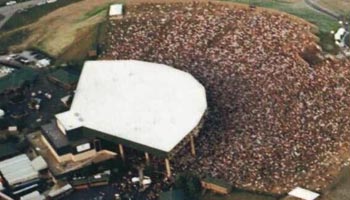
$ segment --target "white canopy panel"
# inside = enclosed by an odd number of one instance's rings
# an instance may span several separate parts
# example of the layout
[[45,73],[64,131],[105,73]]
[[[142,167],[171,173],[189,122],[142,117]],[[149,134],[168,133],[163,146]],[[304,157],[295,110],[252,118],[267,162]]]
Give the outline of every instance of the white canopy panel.
[[14,185],[23,182],[29,181],[35,179],[39,177],[39,173],[34,169],[27,155],[23,154],[16,156],[6,160],[0,162],[0,170],[4,178],[8,181],[9,185],[13,186]]
[[319,198],[319,194],[299,187],[296,187],[296,188],[289,192],[288,194],[291,196],[292,196],[305,200],[313,200],[317,198],[318,196]]
[[110,6],[109,15],[110,16],[122,15],[123,13],[123,4],[114,4]]
[[59,121],[67,131],[83,126],[101,132],[136,143],[167,152],[171,151],[180,141],[198,125],[207,107],[205,88],[190,74],[165,65],[131,60],[123,60],[119,61],[90,61],[86,62],[80,78],[70,111],[55,115]]

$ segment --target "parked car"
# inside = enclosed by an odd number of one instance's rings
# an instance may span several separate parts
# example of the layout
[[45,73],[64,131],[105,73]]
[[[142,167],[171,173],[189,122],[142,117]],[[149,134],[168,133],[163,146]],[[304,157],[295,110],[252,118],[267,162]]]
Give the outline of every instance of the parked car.
[[6,60],[10,61],[19,57],[18,56],[17,54],[11,54],[7,56],[6,59]]
[[8,1],[10,2],[6,2],[6,6],[9,6],[17,4],[17,2],[15,1]]
[[[151,177],[145,176],[144,175],[143,182],[142,180],[143,185],[148,185],[152,183],[151,179],[149,178]],[[130,180],[134,183],[136,183],[140,181],[139,177],[134,177]]]

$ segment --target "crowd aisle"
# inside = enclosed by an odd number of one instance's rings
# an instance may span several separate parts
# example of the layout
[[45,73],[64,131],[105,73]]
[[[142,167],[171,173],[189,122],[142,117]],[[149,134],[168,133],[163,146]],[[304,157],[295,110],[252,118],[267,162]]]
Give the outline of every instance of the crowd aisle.
[[109,26],[108,39],[108,46],[100,58],[111,59],[135,59],[166,64],[189,72],[206,87],[209,108],[206,121],[200,135],[196,140],[197,154],[196,159],[189,155],[188,149],[184,149],[173,161],[174,172],[189,170],[203,176],[208,175],[230,181],[234,186],[268,192],[283,193],[298,185],[316,190],[324,188],[332,179],[334,175],[344,163],[344,149],[349,149],[350,107],[350,61],[324,60],[310,66],[300,55],[307,53],[307,48],[316,46],[310,25],[293,20],[288,15],[241,7],[230,7],[225,4],[174,3],[161,5],[153,4],[144,4],[127,7],[127,13],[122,20],[112,21]]

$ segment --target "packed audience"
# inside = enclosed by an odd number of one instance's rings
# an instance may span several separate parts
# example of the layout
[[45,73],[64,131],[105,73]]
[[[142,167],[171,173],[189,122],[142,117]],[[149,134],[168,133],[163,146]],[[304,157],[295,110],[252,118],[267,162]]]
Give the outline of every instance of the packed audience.
[[350,107],[350,62],[345,60],[341,61],[325,59],[318,63],[308,63],[303,59],[306,49],[315,45],[315,38],[311,31],[312,27],[307,23],[292,18],[288,15],[240,6],[232,6],[228,4],[200,3],[175,3],[171,4],[144,4],[128,6],[126,15],[120,20],[110,21],[107,46],[100,59],[134,59],[166,64],[191,73],[195,77],[205,86],[207,92],[208,112],[204,126],[196,140],[197,156],[192,157],[186,148],[173,159],[174,172],[189,170],[201,176],[211,176],[229,181],[236,187],[274,193],[283,193],[297,186],[318,190],[323,189],[332,179],[344,163],[349,149]]

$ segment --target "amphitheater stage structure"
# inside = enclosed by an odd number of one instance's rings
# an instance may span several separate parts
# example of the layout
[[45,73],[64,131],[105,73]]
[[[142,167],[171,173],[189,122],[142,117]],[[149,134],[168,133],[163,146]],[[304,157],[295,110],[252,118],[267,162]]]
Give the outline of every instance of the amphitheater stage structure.
[[189,73],[161,64],[132,60],[116,60],[112,61],[86,61],[78,83],[70,110],[56,115],[56,119],[53,125],[56,131],[43,130],[43,139],[58,162],[79,161],[96,156],[99,151],[108,151],[119,154],[121,158],[125,160],[124,146],[144,152],[146,163],[150,163],[150,154],[164,160],[167,176],[171,176],[170,160],[184,145],[191,144],[191,154],[195,155],[194,138],[198,135],[207,107],[205,88]]

